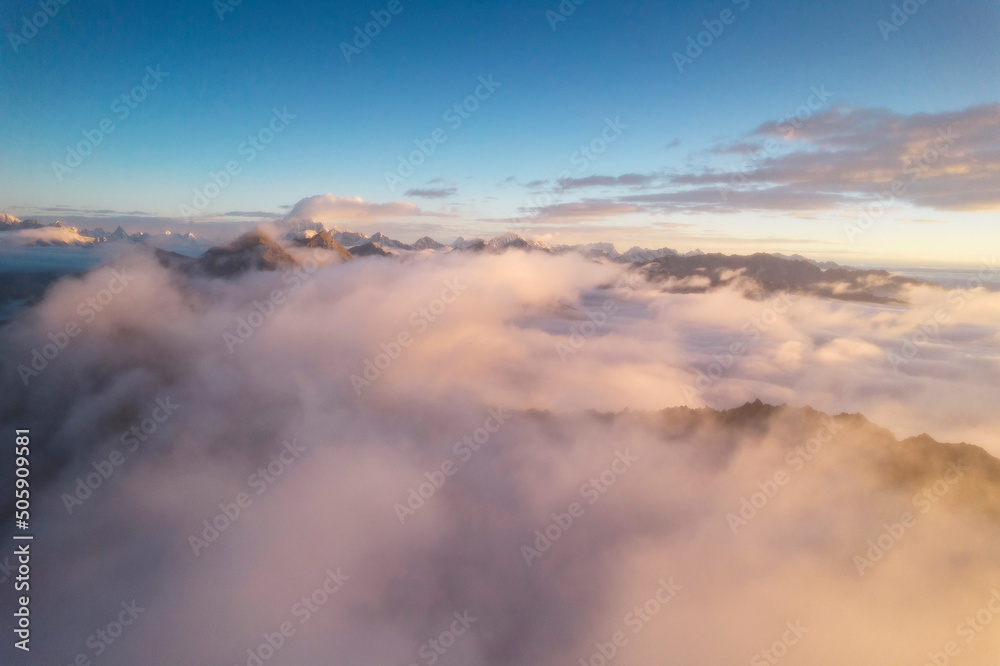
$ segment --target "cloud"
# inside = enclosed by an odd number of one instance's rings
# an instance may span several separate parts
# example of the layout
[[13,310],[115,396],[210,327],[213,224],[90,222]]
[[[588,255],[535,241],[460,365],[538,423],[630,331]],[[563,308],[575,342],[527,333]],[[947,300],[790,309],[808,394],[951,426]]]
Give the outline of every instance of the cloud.
[[230,211],[222,214],[226,217],[245,217],[263,219],[272,219],[280,216],[282,214],[278,213],[265,211]]
[[457,187],[449,187],[447,188],[417,188],[407,190],[404,196],[425,198],[430,199],[435,199],[446,198],[454,195],[457,191]]
[[692,188],[671,192],[628,195],[617,198],[616,202],[635,204],[647,211],[664,213],[679,212],[739,212],[745,210],[791,211],[823,211],[835,206],[842,201],[836,195],[825,193],[805,193],[791,186],[778,186],[761,189],[720,189],[716,187]]
[[710,152],[715,154],[728,155],[726,154],[749,155],[762,151],[762,145],[755,143],[741,142],[736,143],[714,148]]
[[110,209],[101,209],[83,208],[64,205],[59,205],[50,207],[38,208],[24,206],[13,206],[17,209],[35,210],[50,213],[70,214],[76,216],[91,216],[103,218],[113,216],[131,217],[132,216],[154,216],[153,213],[142,211],[118,211]]
[[142,232],[156,234],[167,231],[183,233],[193,233],[200,239],[221,243],[249,230],[257,222],[221,218],[217,219],[200,218],[196,221],[168,217],[96,214],[83,216],[74,214],[49,215],[31,216],[44,224],[50,224],[58,220],[65,226],[71,226],[81,229],[93,229],[99,227],[109,231],[120,225],[128,233]]
[[[45,663],[69,663],[133,598],[144,611],[101,655],[101,663],[237,664],[291,622],[274,660],[293,664],[424,663],[430,640],[449,647],[440,662],[490,666],[586,662],[620,630],[627,638],[614,663],[744,664],[799,623],[809,630],[788,652],[803,664],[839,666],[871,653],[884,663],[917,663],[955,636],[954,627],[989,602],[999,553],[994,534],[1000,506],[998,463],[973,447],[932,445],[923,438],[900,443],[859,416],[842,415],[832,440],[816,412],[753,405],[721,416],[667,406],[734,406],[756,397],[839,412],[861,412],[901,436],[921,433],[997,447],[1000,295],[973,285],[951,297],[941,289],[919,288],[906,308],[800,298],[781,304],[731,288],[694,295],[667,293],[615,265],[534,253],[421,255],[407,262],[362,260],[208,282],[171,273],[139,250],[115,264],[53,286],[37,309],[0,329],[0,427],[32,429],[32,526],[46,546],[32,554],[33,571],[60,575],[32,577],[33,628],[47,639],[31,646]],[[71,321],[81,329],[25,387],[15,368]],[[948,316],[897,374],[886,358],[944,308]],[[923,513],[911,498],[938,482],[954,460],[970,464],[965,476]],[[994,664],[995,644],[984,634],[962,648],[963,664]],[[78,306],[106,290],[117,269],[129,282],[86,321]],[[70,516],[62,499],[88,477],[98,486]],[[862,577],[853,559],[888,539],[891,545]],[[156,402],[168,397],[179,407],[149,433]],[[467,633],[438,640],[466,610],[475,620]],[[316,591],[337,569],[350,578],[334,593]],[[680,586],[667,605],[654,601],[662,581]],[[906,513],[917,516],[916,525],[881,539]],[[726,515],[743,511],[750,521],[735,533]],[[190,537],[204,534],[212,540],[195,557]],[[125,461],[100,478],[115,450]],[[12,468],[13,446],[0,450],[4,468]],[[545,550],[527,566],[523,546]],[[396,506],[416,506],[401,524]],[[352,376],[372,378],[359,392]]]
[[953,112],[904,115],[881,109],[858,109],[838,107],[816,114],[794,130],[786,123],[767,122],[753,131],[755,136],[791,141],[805,146],[787,153],[765,156],[746,173],[732,171],[706,174],[699,182],[723,185],[747,182],[781,193],[782,189],[799,197],[815,197],[818,205],[831,195],[838,197],[838,204],[846,205],[860,199],[870,201],[891,190],[894,182],[901,184],[900,201],[937,210],[989,210],[1000,207],[1000,105],[986,105]]
[[548,220],[559,219],[570,221],[578,220],[582,218],[604,218],[633,213],[641,211],[639,207],[631,204],[597,200],[587,200],[589,201],[559,204],[554,204],[527,209],[521,209],[527,212],[532,213],[535,217]]
[[364,222],[403,217],[411,217],[436,214],[422,211],[417,205],[406,202],[396,202],[382,203],[368,202],[359,197],[340,197],[330,194],[325,194],[305,198],[296,203],[285,217],[286,220],[307,219],[324,222],[353,221]]
[[629,173],[617,177],[596,175],[582,178],[562,178],[556,182],[560,190],[565,190],[596,187],[642,187],[650,185],[663,177],[657,174],[647,174]]
[[736,164],[716,161],[657,179],[657,173],[566,179],[563,188],[657,186],[655,190],[641,195],[627,194],[611,201],[639,204],[651,212],[670,213],[760,211],[811,211],[845,209],[858,210],[874,202],[889,201],[891,206],[909,205],[943,211],[985,211],[1000,208],[1000,103],[938,113],[899,114],[886,110],[838,106],[815,114],[803,122],[769,121],[754,129],[745,140],[711,150],[710,155],[742,157]]
[[948,220],[942,219],[916,218],[902,217],[898,217],[897,220],[907,222],[911,222],[921,224],[944,224],[948,223]]

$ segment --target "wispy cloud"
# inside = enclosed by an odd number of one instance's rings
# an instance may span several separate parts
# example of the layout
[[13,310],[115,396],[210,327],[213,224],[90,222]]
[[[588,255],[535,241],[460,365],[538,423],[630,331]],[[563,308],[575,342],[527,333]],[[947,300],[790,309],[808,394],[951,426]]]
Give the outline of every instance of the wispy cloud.
[[736,143],[715,147],[709,151],[714,154],[728,154],[747,155],[757,153],[763,149],[760,144],[742,141]]
[[48,207],[38,208],[27,206],[12,206],[11,209],[17,209],[32,210],[40,212],[84,216],[99,216],[99,217],[116,215],[119,216],[152,216],[155,214],[149,212],[136,210],[132,211],[121,211],[110,209],[95,209],[84,207],[80,207],[65,205],[57,205]]
[[273,218],[280,217],[280,213],[264,211],[232,211],[222,214],[226,217],[237,217],[260,218]]
[[[742,664],[799,615],[814,630],[789,656],[815,666],[856,663],[859,643],[892,664],[916,663],[986,597],[995,577],[996,462],[971,446],[936,446],[918,438],[899,445],[855,411],[892,430],[995,446],[999,294],[971,291],[899,374],[884,359],[946,305],[944,290],[915,289],[912,307],[885,308],[800,295],[760,300],[733,286],[700,294],[672,293],[640,279],[624,290],[626,266],[540,253],[449,253],[410,262],[356,261],[317,266],[304,289],[290,289],[281,270],[208,284],[166,269],[147,253],[138,252],[49,291],[35,313],[0,327],[0,391],[26,407],[0,411],[6,433],[32,417],[32,479],[38,480],[35,528],[48,536],[35,564],[60,576],[39,576],[31,592],[67,640],[40,642],[35,663],[64,663],[125,599],[137,597],[145,612],[102,663],[232,664],[303,617],[310,621],[280,648],[284,663],[412,663],[424,642],[452,625],[457,608],[480,619],[441,662],[473,666],[578,663],[609,642],[628,611],[650,598],[658,579],[676,574],[683,595],[658,615],[620,663],[658,663],[656,656],[678,654],[689,664]],[[976,467],[860,583],[851,559],[897,519],[956,456],[971,457]],[[102,291],[120,268],[133,279],[28,387],[13,369],[51,338],[52,322],[78,321],[78,306]],[[119,447],[122,429],[142,420],[166,397],[183,415],[164,421],[82,508],[64,503]],[[755,398],[840,413],[837,440],[816,437],[821,416],[807,410],[753,406],[722,418],[664,406],[738,405]],[[386,342],[411,329],[451,280],[468,288],[390,359]],[[310,616],[288,611],[339,566],[351,579]],[[259,328],[235,354],[226,354],[224,340],[274,292]],[[507,416],[481,449],[452,446],[498,411]],[[358,395],[350,377],[383,356],[372,387]],[[934,575],[935,585],[897,594],[914,577]],[[304,457],[261,479],[256,470],[286,463],[285,450]],[[963,648],[968,664],[995,664],[995,651],[976,659]],[[930,638],[916,645],[899,638],[902,629]],[[619,451],[638,466],[609,468]],[[889,616],[901,631],[871,632]],[[524,560],[525,544],[544,552],[544,559]],[[192,552],[193,538],[209,538],[210,550]],[[738,535],[727,512],[746,516]],[[412,510],[402,526],[396,503]]]
[[457,187],[449,187],[445,188],[415,188],[407,190],[404,195],[408,197],[416,197],[430,199],[437,199],[446,198],[454,195],[457,191]]
[[[759,125],[742,140],[708,150],[709,160],[678,173],[627,173],[619,176],[601,175],[558,180],[559,191],[599,188],[645,188],[643,193],[631,192],[578,204],[560,203],[538,209],[540,215],[613,210],[613,204],[631,205],[625,211],[643,210],[656,213],[728,213],[742,211],[815,211],[854,207],[889,198],[899,203],[943,211],[982,211],[1000,208],[1000,103],[935,114],[899,114],[886,109],[854,108],[840,106],[815,114],[793,131],[788,124],[773,120]],[[533,181],[526,186],[539,186],[546,181]]]
[[521,210],[540,218],[544,218],[551,222],[557,218],[569,222],[583,218],[605,218],[625,214],[641,212],[641,208],[637,205],[600,200],[589,200],[582,202],[556,204]]
[[662,176],[658,174],[649,174],[630,173],[619,176],[613,176],[597,175],[579,178],[563,178],[556,182],[560,190],[564,190],[598,187],[643,187],[651,185],[658,180],[662,180]]
[[948,223],[948,220],[942,219],[916,218],[905,217],[901,217],[896,219],[904,222],[909,222],[921,224],[944,224]]

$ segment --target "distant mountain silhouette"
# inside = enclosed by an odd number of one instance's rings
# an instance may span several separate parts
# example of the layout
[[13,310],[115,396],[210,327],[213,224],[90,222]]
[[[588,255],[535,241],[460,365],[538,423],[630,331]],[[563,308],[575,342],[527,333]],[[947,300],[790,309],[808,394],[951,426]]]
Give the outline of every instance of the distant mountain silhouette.
[[905,292],[909,287],[925,284],[919,280],[897,276],[883,270],[865,270],[842,267],[824,269],[812,262],[758,253],[751,255],[706,254],[694,256],[668,255],[642,264],[638,267],[651,281],[664,284],[667,290],[682,293],[698,293],[722,286],[747,283],[765,292],[783,291],[808,294],[842,300],[881,303],[905,303]]

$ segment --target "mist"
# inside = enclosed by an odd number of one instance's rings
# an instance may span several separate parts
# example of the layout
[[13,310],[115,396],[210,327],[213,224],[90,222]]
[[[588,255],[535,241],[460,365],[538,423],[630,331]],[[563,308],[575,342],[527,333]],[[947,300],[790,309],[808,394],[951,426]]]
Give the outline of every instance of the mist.
[[85,275],[56,282],[41,303],[0,330],[4,432],[31,425],[34,547],[32,590],[38,618],[36,663],[399,664],[758,664],[930,663],[936,653],[967,664],[994,664],[1000,640],[992,621],[1000,606],[995,527],[1000,510],[1000,417],[995,410],[1000,374],[1000,295],[981,285],[997,273],[985,264],[979,280],[951,289],[914,286],[905,305],[851,303],[792,293],[763,293],[740,283],[704,293],[670,293],[625,266],[535,253],[413,255],[404,259],[330,260],[327,253],[290,248],[299,265],[227,279],[196,278],[162,266],[151,252],[137,250]]

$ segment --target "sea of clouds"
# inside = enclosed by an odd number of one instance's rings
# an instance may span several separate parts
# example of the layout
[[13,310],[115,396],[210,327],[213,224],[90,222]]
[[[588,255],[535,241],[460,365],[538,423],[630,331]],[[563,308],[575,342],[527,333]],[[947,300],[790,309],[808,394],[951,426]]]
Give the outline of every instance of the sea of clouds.
[[[60,281],[37,307],[0,329],[2,432],[31,428],[36,634],[31,663],[168,664],[653,664],[923,664],[954,641],[963,664],[993,664],[1000,642],[992,619],[961,631],[1000,587],[996,566],[997,475],[987,467],[949,473],[945,458],[919,448],[886,450],[877,430],[780,410],[749,429],[717,419],[674,431],[671,419],[634,413],[677,406],[729,408],[757,399],[836,414],[859,413],[899,438],[926,433],[941,442],[967,442],[999,454],[1000,295],[970,281],[952,288],[916,287],[908,305],[874,305],[787,294],[748,296],[738,287],[698,294],[667,293],[617,265],[531,253],[435,255],[325,263],[321,254],[296,251],[302,265],[292,271],[254,272],[232,280],[189,278],[162,267],[141,249],[80,277]],[[788,451],[825,431],[837,434],[815,463],[796,470]],[[755,492],[768,499],[743,526],[730,519]],[[912,496],[939,481],[946,483],[927,512]],[[985,264],[980,279],[996,280],[996,267]]]

